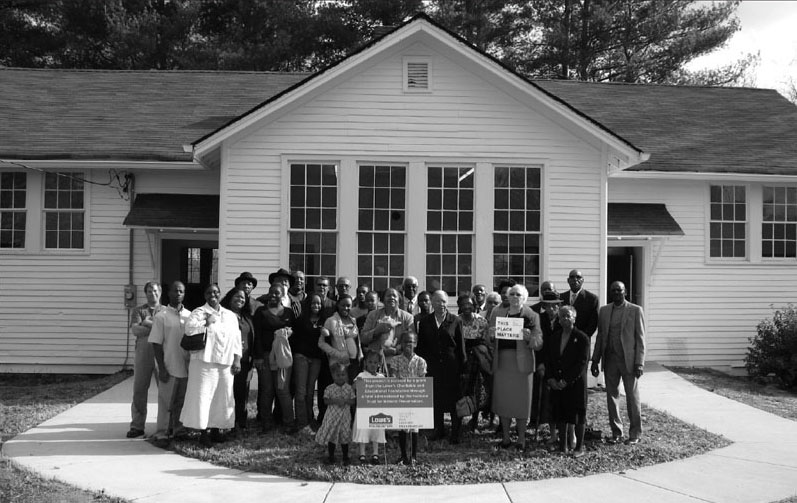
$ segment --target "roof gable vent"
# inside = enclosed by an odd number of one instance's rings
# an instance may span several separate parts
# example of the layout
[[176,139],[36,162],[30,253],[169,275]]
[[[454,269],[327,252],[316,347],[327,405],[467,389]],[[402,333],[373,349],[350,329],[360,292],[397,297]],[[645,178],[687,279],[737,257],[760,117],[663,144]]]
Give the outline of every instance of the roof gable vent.
[[405,92],[431,92],[432,87],[431,72],[431,60],[427,57],[408,57],[404,59],[404,83],[403,87]]

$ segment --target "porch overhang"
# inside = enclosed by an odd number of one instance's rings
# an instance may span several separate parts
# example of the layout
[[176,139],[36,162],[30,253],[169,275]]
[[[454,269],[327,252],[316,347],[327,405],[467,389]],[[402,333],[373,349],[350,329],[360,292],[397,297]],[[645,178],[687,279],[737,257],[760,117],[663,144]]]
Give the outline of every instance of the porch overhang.
[[210,231],[217,231],[219,224],[219,195],[195,194],[161,194],[143,193],[137,195],[131,208],[123,223],[125,227],[151,230]]
[[668,211],[665,204],[629,203],[608,203],[608,230],[607,235],[610,240],[634,239],[659,239],[671,237],[684,236],[684,232],[676,221]]

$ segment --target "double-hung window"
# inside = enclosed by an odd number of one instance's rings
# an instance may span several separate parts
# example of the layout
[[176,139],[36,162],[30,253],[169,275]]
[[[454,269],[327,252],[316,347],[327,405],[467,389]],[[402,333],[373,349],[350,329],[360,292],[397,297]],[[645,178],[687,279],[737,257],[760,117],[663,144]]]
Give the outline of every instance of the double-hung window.
[[727,185],[712,185],[710,189],[710,233],[709,237],[710,249],[710,258],[745,258],[747,254],[747,213],[746,190],[745,186]]
[[406,201],[407,167],[403,165],[361,164],[358,168],[358,179],[357,270],[358,284],[367,284],[374,290],[382,292],[389,287],[399,285],[403,279],[405,267]]
[[290,166],[289,211],[289,264],[291,271],[301,270],[308,276],[315,277],[322,275],[332,277],[336,276],[337,260],[338,183],[339,165],[332,163],[292,163]]
[[43,208],[45,227],[44,237],[46,249],[84,249],[84,242],[85,209],[84,202],[84,183],[82,179],[69,173],[53,172],[45,173],[44,202]]
[[773,187],[763,186],[762,238],[762,258],[797,258],[797,187]]
[[474,166],[441,166],[431,165],[427,172],[427,223],[426,246],[426,287],[429,291],[444,290],[451,296],[456,296],[459,292],[470,291],[472,280],[474,219]]
[[0,248],[20,249],[25,248],[25,239],[27,208],[26,204],[27,176],[25,172],[5,172],[0,174]]
[[494,179],[494,223],[493,246],[493,275],[496,283],[504,279],[511,279],[526,286],[532,294],[539,287],[540,263],[541,210],[541,168],[537,166],[499,166],[495,166]]

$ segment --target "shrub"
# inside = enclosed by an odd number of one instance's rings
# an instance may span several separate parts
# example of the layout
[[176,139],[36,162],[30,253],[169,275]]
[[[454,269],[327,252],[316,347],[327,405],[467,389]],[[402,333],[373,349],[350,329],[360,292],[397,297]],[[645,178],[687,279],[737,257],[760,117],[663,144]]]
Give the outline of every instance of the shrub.
[[784,388],[793,388],[797,383],[797,309],[791,304],[786,307],[775,311],[772,319],[762,320],[757,327],[757,335],[750,339],[751,344],[745,358],[745,367],[750,375],[762,377],[774,374]]

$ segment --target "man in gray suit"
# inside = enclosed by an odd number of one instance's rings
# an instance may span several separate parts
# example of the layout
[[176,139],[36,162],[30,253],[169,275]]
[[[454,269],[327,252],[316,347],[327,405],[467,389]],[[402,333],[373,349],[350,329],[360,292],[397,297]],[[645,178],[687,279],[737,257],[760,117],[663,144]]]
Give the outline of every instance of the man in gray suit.
[[645,322],[642,308],[625,300],[626,291],[623,282],[615,281],[610,288],[611,303],[600,308],[597,338],[591,366],[592,375],[597,377],[600,371],[599,366],[602,360],[605,377],[609,418],[612,435],[608,442],[614,444],[623,440],[623,426],[619,411],[619,381],[622,380],[626,396],[627,408],[630,421],[629,437],[626,443],[632,445],[639,443],[641,436],[641,407],[638,388],[638,381],[643,374],[645,354]]

